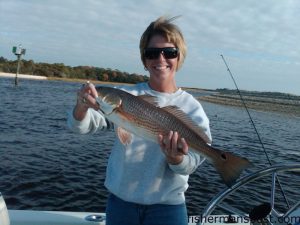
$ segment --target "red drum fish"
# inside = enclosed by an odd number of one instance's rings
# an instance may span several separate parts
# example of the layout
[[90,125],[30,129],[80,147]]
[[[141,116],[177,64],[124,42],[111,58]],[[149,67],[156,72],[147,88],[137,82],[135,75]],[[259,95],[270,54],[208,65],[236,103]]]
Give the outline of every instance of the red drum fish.
[[124,145],[130,143],[131,133],[152,141],[158,142],[158,134],[167,135],[171,131],[177,131],[180,137],[184,138],[188,145],[189,149],[207,158],[213,165],[227,186],[231,186],[241,174],[243,170],[252,164],[247,159],[213,147],[209,145],[210,140],[202,129],[186,114],[177,107],[173,106],[159,107],[155,102],[155,96],[135,96],[129,93],[119,89],[108,87],[98,86],[96,89],[98,93],[97,101],[99,105],[99,109],[107,119],[116,124],[118,128],[117,133],[119,138]]

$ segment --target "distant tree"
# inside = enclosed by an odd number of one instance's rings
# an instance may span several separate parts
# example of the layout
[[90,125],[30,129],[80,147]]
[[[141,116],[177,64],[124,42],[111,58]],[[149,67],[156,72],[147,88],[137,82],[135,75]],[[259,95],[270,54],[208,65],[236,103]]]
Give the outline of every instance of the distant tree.
[[109,81],[109,75],[107,73],[103,73],[102,77],[102,81]]
[[8,60],[1,56],[0,59],[0,63],[7,63]]
[[[24,58],[21,62],[21,66],[20,73],[29,74],[33,74],[45,76],[49,77],[51,76],[65,78],[74,78],[95,80],[119,82],[132,83],[147,81],[149,78],[143,75],[134,74],[130,74],[126,72],[122,72],[117,69],[114,70],[110,68],[105,69],[103,68],[88,66],[79,66],[73,67],[67,66],[62,63],[56,63],[52,64],[46,63],[36,63],[32,60],[24,60]],[[12,61],[8,60],[3,57],[0,57],[0,71],[5,72],[15,73],[17,69],[17,60]]]

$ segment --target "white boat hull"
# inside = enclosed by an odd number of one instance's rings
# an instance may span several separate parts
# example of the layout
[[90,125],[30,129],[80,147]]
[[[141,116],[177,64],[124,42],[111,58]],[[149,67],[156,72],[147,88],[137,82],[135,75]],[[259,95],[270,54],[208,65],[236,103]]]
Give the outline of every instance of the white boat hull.
[[[93,225],[105,225],[105,213],[98,213],[78,212],[74,212],[52,211],[43,211],[23,210],[8,210],[10,219],[10,225]],[[103,218],[104,220],[100,222],[89,221],[85,218],[89,218],[92,216],[97,219]]]

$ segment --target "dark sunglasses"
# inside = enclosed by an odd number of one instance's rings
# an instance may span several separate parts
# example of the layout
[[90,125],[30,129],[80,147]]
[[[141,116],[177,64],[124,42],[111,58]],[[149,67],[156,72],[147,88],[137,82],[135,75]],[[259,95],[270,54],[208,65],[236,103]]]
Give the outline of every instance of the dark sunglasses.
[[179,54],[178,48],[172,47],[168,47],[164,48],[148,48],[144,49],[144,57],[147,59],[155,59],[159,58],[160,54],[162,53],[165,58],[166,59],[170,59],[177,58]]

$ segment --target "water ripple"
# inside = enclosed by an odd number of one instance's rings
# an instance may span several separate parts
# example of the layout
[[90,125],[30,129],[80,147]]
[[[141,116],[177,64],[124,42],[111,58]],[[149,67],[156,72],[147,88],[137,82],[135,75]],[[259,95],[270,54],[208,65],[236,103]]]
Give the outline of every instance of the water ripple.
[[[92,135],[81,135],[70,132],[66,126],[66,114],[74,104],[76,92],[81,84],[74,83],[51,81],[37,81],[21,80],[19,87],[13,87],[11,79],[1,79],[0,88],[1,99],[0,104],[0,154],[1,158],[0,171],[0,190],[4,196],[8,207],[12,209],[85,211],[104,212],[107,192],[103,185],[107,161],[115,136],[114,132],[102,132]],[[247,170],[243,175],[266,167],[268,162],[246,113],[242,108],[222,106],[204,102],[203,106],[210,119],[211,128],[214,146],[231,151],[248,158],[255,166]],[[259,112],[251,110],[251,114],[259,132],[272,163],[287,163],[300,162],[300,118]],[[211,165],[206,162],[190,177],[189,186],[186,197],[189,214],[199,214],[207,203],[220,191],[226,188],[219,176]],[[235,193],[226,202],[237,207],[244,205],[248,211],[251,206],[262,200],[266,200],[269,193],[269,178],[265,178],[252,185]],[[288,197],[293,201],[300,188],[300,179],[293,172],[280,177]],[[282,201],[280,195],[276,198]]]

